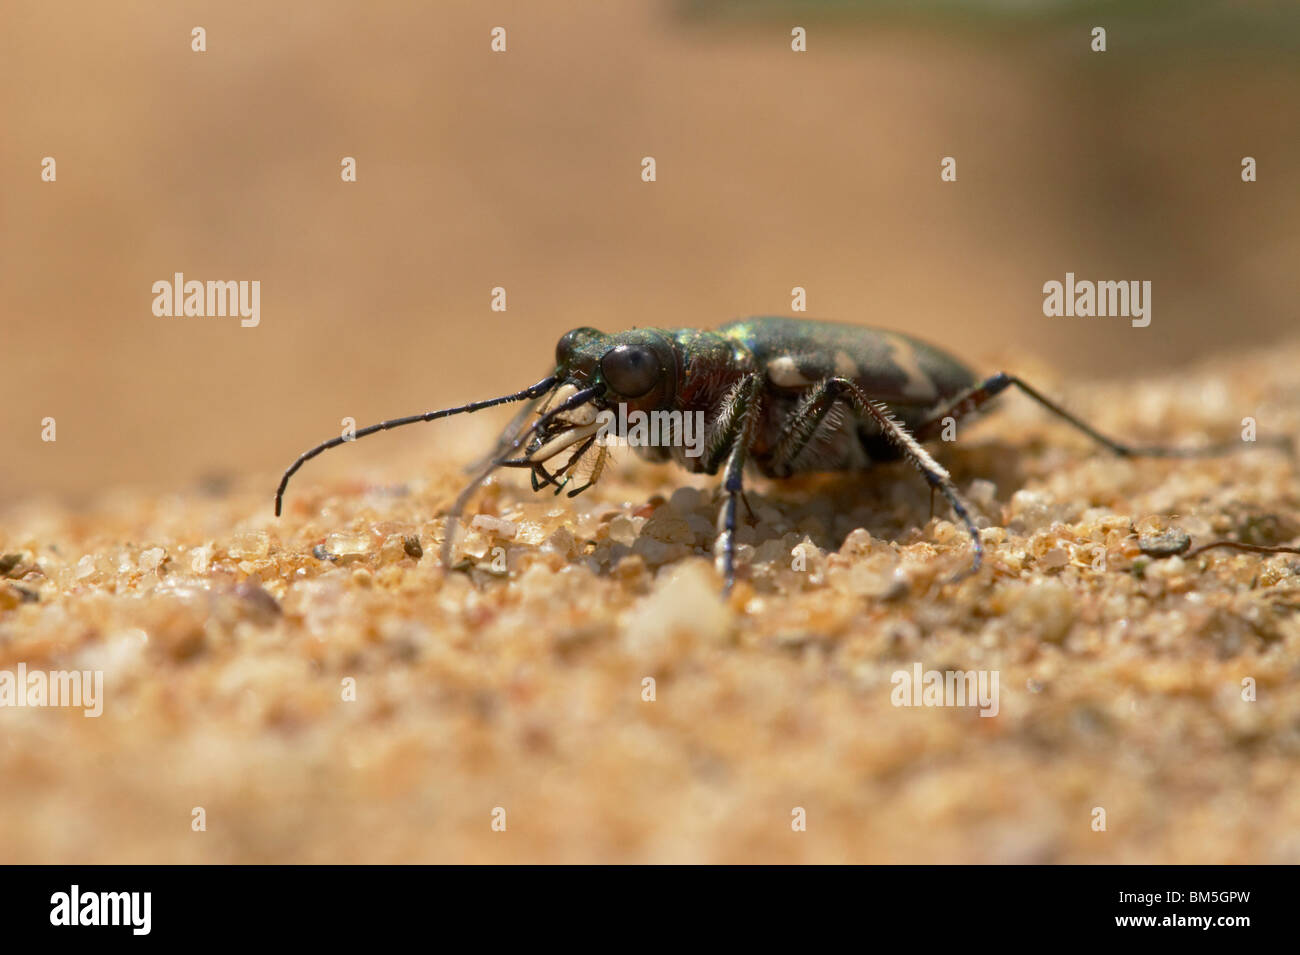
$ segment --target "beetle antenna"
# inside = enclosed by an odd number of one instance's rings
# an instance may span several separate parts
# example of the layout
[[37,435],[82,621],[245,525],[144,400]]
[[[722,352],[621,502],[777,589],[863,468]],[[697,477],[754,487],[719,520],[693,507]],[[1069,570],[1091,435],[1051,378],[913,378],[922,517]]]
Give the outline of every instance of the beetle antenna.
[[524,390],[512,394],[422,414],[391,419],[359,430],[347,437],[335,437],[301,454],[282,476],[275,496],[275,513],[277,517],[281,515],[282,501],[289,480],[306,462],[327,450],[376,433],[415,423],[430,421],[463,413],[469,413],[499,405],[538,398],[552,389],[558,380],[554,375],[548,377]]
[[564,401],[542,414],[532,425],[525,429],[506,446],[459,494],[447,515],[441,554],[441,559],[444,567],[450,566],[451,552],[459,521],[465,507],[474,493],[492,473],[505,464],[513,453],[538,431],[546,426],[559,415],[582,405],[605,391],[603,384],[578,391]]

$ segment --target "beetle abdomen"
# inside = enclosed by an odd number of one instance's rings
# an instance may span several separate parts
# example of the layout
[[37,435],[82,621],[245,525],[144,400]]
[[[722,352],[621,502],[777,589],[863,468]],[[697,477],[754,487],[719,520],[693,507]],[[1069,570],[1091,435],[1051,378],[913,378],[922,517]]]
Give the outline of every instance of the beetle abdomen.
[[976,380],[971,370],[938,348],[899,332],[828,322],[776,317],[756,317],[730,323],[718,329],[721,335],[741,342],[748,348],[774,388],[798,391],[834,375],[853,379],[871,398],[885,402],[902,415],[909,408],[929,409],[973,386]]
[[774,317],[759,317],[734,322],[719,328],[719,334],[744,344],[766,376],[764,408],[751,460],[765,475],[780,477],[799,472],[853,470],[899,458],[900,450],[882,434],[874,421],[862,421],[843,403],[838,401],[793,458],[784,453],[790,444],[787,426],[816,384],[834,376],[850,379],[872,400],[884,402],[897,419],[909,429],[928,419],[936,409],[974,385],[975,377],[970,370],[938,348],[901,333],[827,322]]

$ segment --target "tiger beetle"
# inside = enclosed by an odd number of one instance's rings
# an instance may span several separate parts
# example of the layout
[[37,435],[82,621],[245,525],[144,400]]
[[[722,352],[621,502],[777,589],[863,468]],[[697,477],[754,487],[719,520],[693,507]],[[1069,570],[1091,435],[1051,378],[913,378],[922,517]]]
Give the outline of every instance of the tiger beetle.
[[[287,483],[304,463],[332,447],[382,431],[515,402],[527,403],[499,439],[495,450],[451,506],[443,548],[443,562],[448,564],[455,527],[472,494],[498,467],[529,468],[534,491],[553,485],[557,494],[566,487],[584,457],[596,458],[586,482],[568,492],[570,498],[594,484],[604,466],[607,446],[598,440],[599,421],[609,422],[611,411],[702,413],[705,426],[703,452],[689,456],[679,440],[635,447],[640,456],[656,461],[673,461],[695,473],[722,474],[723,499],[715,548],[716,564],[729,593],[735,580],[735,522],[747,466],[770,479],[817,471],[856,471],[904,457],[949,504],[972,538],[973,563],[957,580],[979,571],[984,550],[968,506],[949,475],[922,444],[939,436],[946,423],[972,415],[1011,385],[1115,454],[1125,457],[1187,457],[1222,454],[1237,446],[1190,449],[1132,446],[1107,438],[1017,377],[1001,372],[981,381],[964,364],[938,348],[898,332],[826,322],[778,317],[758,317],[728,323],[715,331],[643,328],[608,335],[588,326],[567,332],[557,344],[554,373],[516,393],[432,412],[392,419],[325,442],[300,455],[283,475],[276,494],[275,512],[278,517]],[[547,466],[569,451],[559,468]]]

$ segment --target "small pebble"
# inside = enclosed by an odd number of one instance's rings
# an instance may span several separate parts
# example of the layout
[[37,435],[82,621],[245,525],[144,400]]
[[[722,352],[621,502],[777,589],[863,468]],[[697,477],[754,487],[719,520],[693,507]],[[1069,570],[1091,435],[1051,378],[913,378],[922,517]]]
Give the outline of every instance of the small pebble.
[[1190,536],[1182,530],[1177,528],[1171,528],[1163,533],[1144,536],[1138,540],[1139,549],[1145,555],[1153,557],[1171,557],[1185,552],[1190,547]]
[[233,537],[227,549],[229,556],[236,559],[246,559],[268,556],[270,549],[270,543],[269,534],[259,531],[237,534]]
[[483,530],[503,540],[513,540],[518,532],[518,525],[514,522],[497,518],[487,515],[476,515],[471,524],[472,530]]
[[328,535],[324,545],[326,552],[334,557],[354,557],[368,554],[372,548],[372,542],[369,534],[361,533],[334,532]]
[[144,551],[139,555],[138,565],[141,572],[149,572],[158,570],[165,557],[165,549],[156,547]]

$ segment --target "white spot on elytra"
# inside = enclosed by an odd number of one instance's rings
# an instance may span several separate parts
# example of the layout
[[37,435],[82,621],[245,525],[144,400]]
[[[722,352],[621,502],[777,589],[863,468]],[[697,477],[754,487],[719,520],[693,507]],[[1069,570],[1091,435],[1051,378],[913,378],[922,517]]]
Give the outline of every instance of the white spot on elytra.
[[937,391],[929,377],[921,368],[913,345],[903,337],[886,333],[884,337],[891,349],[890,358],[906,376],[901,393],[906,397],[922,400],[932,400],[938,397]]
[[858,370],[856,362],[844,350],[837,350],[834,355],[834,368],[836,376],[852,379],[856,377]]
[[799,370],[796,360],[789,356],[782,356],[769,362],[766,369],[769,378],[776,386],[793,388],[806,386],[813,383]]

